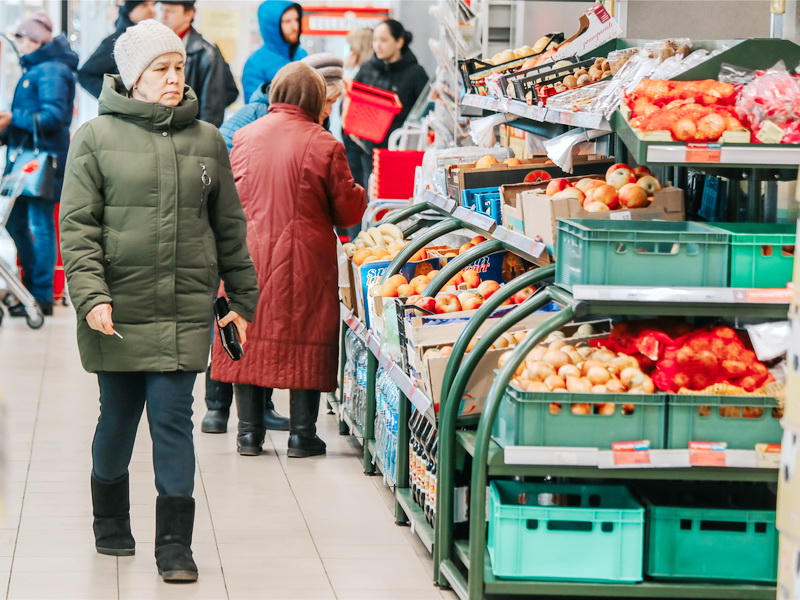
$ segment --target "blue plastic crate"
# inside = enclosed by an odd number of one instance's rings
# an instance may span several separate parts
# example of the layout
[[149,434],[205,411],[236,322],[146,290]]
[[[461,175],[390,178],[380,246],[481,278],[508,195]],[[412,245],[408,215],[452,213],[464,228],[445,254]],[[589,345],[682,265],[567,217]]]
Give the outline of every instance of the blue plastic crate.
[[495,187],[478,188],[462,190],[462,195],[461,202],[462,206],[473,211],[490,216],[498,225],[502,224],[501,205],[502,204],[500,195],[499,188]]

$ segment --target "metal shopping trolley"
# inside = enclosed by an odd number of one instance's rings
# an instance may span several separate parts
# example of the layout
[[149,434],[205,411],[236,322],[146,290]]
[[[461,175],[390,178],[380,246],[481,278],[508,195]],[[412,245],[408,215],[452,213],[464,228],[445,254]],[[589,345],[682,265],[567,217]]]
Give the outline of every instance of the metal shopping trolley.
[[[13,265],[8,265],[0,258],[0,278],[6,283],[9,293],[15,297],[26,309],[26,321],[28,326],[33,329],[39,329],[44,324],[44,316],[35,300],[14,273]],[[0,227],[5,227],[9,216],[16,200],[22,191],[26,174],[10,174],[0,178]]]

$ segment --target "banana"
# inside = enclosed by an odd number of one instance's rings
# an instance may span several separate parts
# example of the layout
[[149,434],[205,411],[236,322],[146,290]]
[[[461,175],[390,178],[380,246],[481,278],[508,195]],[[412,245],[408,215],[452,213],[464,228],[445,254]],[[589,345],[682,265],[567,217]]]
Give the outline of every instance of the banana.
[[380,246],[382,247],[385,245],[383,240],[383,236],[381,232],[375,227],[370,227],[367,231],[368,235],[372,237],[372,239],[376,242],[376,246]]
[[347,257],[352,257],[357,249],[356,245],[353,243],[345,243],[342,247]]
[[378,226],[377,229],[383,233],[383,234],[392,236],[398,241],[403,241],[404,238],[402,230],[394,224],[390,223],[386,223]]
[[370,231],[362,231],[359,235],[363,240],[366,247],[375,247],[379,245],[369,232]]
[[364,240],[359,237],[354,243],[355,248],[358,249],[363,249],[365,248],[365,244]]
[[387,248],[392,244],[396,244],[396,240],[393,236],[385,234],[382,237],[384,244]]

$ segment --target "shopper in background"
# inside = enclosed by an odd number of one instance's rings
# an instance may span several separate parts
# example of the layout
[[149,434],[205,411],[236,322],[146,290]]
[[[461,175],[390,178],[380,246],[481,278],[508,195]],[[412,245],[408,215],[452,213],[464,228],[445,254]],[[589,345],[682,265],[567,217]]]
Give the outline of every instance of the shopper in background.
[[[319,53],[305,57],[301,61],[315,68],[325,79],[327,100],[321,116],[323,126],[328,128],[326,122],[336,101],[345,94],[343,60],[329,53]],[[257,90],[250,99],[250,103],[240,109],[221,126],[220,130],[230,150],[233,145],[233,137],[238,130],[246,125],[267,114],[269,105],[269,83],[263,83]]]
[[239,92],[230,68],[219,49],[215,44],[205,39],[193,26],[196,11],[194,0],[160,0],[158,4],[160,20],[177,34],[184,44],[186,51],[186,61],[185,72],[186,84],[194,90],[198,100],[199,119],[213,124],[218,127],[223,123],[225,109],[237,99]]
[[410,47],[413,35],[397,21],[389,19],[381,23],[374,28],[373,43],[374,56],[362,65],[354,81],[396,93],[402,104],[402,110],[395,117],[382,143],[378,144],[364,140],[359,140],[366,150],[361,153],[362,166],[365,186],[372,171],[372,149],[387,147],[389,135],[403,125],[412,108],[428,82],[428,76],[424,69],[418,62]]
[[102,89],[104,74],[117,74],[118,70],[113,57],[113,47],[117,38],[124,33],[126,29],[144,20],[153,19],[156,14],[156,0],[128,0],[120,3],[119,12],[115,31],[103,40],[95,51],[84,63],[78,71],[78,81],[83,88],[94,97],[98,98]]
[[[68,150],[75,93],[75,73],[79,60],[63,34],[54,38],[52,21],[46,13],[38,12],[21,23],[16,32],[17,46],[23,74],[16,87],[10,111],[0,112],[0,142],[6,145],[10,155],[18,148],[34,149],[34,127],[38,138],[38,150],[57,154],[54,201],[59,202]],[[53,201],[22,196],[16,202],[8,218],[6,228],[16,245],[19,260],[23,270],[23,283],[33,296],[45,315],[53,315],[54,278],[57,250]],[[9,309],[12,316],[26,316],[26,309],[19,304]],[[10,172],[13,163],[7,161],[4,173]]]
[[239,454],[250,456],[260,454],[265,434],[262,418],[265,400],[273,388],[290,389],[290,434],[288,444],[288,457],[304,457],[325,454],[326,444],[315,434],[321,392],[333,391],[337,387],[339,330],[337,255],[334,226],[346,227],[359,221],[367,205],[364,189],[355,183],[347,165],[343,146],[319,124],[326,101],[325,79],[307,64],[295,62],[281,68],[271,85],[269,114],[238,131],[231,156],[234,173],[248,222],[248,240],[256,266],[261,294],[246,356],[240,362],[227,361],[218,339],[214,344],[212,360],[214,380],[233,382],[239,418],[237,442]]
[[185,47],[173,31],[154,20],[146,20],[125,32],[115,43],[114,53],[121,75],[107,75],[100,98],[100,116],[81,126],[70,150],[61,218],[63,256],[71,297],[77,313],[79,348],[84,369],[97,373],[100,391],[100,414],[92,447],[91,487],[97,552],[115,556],[134,555],[135,548],[130,528],[128,471],[141,414],[146,407],[153,448],[153,461],[157,491],[155,553],[158,570],[166,582],[197,580],[197,570],[191,549],[195,504],[193,497],[195,462],[192,434],[192,392],[196,377],[206,367],[213,320],[213,304],[220,276],[225,283],[231,311],[219,324],[235,323],[243,343],[257,303],[258,286],[246,243],[246,225],[222,137],[213,126],[197,121],[198,105],[195,93],[184,84]]
[[264,43],[262,47],[255,51],[247,60],[243,71],[242,82],[245,99],[251,99],[262,84],[271,82],[280,68],[291,62],[299,60],[307,56],[306,50],[300,47],[302,9],[299,4],[286,0],[266,0],[259,6],[258,13],[259,26]]

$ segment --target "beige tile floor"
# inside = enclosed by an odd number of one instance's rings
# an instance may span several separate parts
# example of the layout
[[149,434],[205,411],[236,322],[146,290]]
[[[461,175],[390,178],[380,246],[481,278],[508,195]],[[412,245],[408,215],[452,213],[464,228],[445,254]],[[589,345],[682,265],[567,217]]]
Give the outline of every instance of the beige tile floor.
[[[2,439],[2,484],[4,512],[0,525],[0,596],[10,599],[152,600],[156,599],[233,600],[267,599],[412,600],[455,598],[431,585],[431,557],[407,527],[394,526],[392,498],[379,477],[365,477],[360,470],[360,447],[349,438],[339,436],[334,417],[322,414],[318,425],[330,451],[326,457],[286,460],[286,433],[270,433],[261,457],[243,458],[235,453],[235,434],[209,435],[198,432],[204,411],[202,378],[197,378],[195,411],[197,462],[196,489],[197,511],[193,550],[201,573],[197,585],[168,585],[159,580],[153,558],[155,493],[150,455],[151,445],[143,418],[131,467],[132,529],[137,542],[137,556],[119,559],[96,554],[93,544],[89,487],[90,446],[98,411],[96,379],[81,369],[74,339],[74,314],[71,308],[59,307],[41,330],[29,330],[21,320],[6,317],[0,327],[0,388],[4,399]],[[280,412],[288,414],[288,397],[282,392],[275,399]]]

